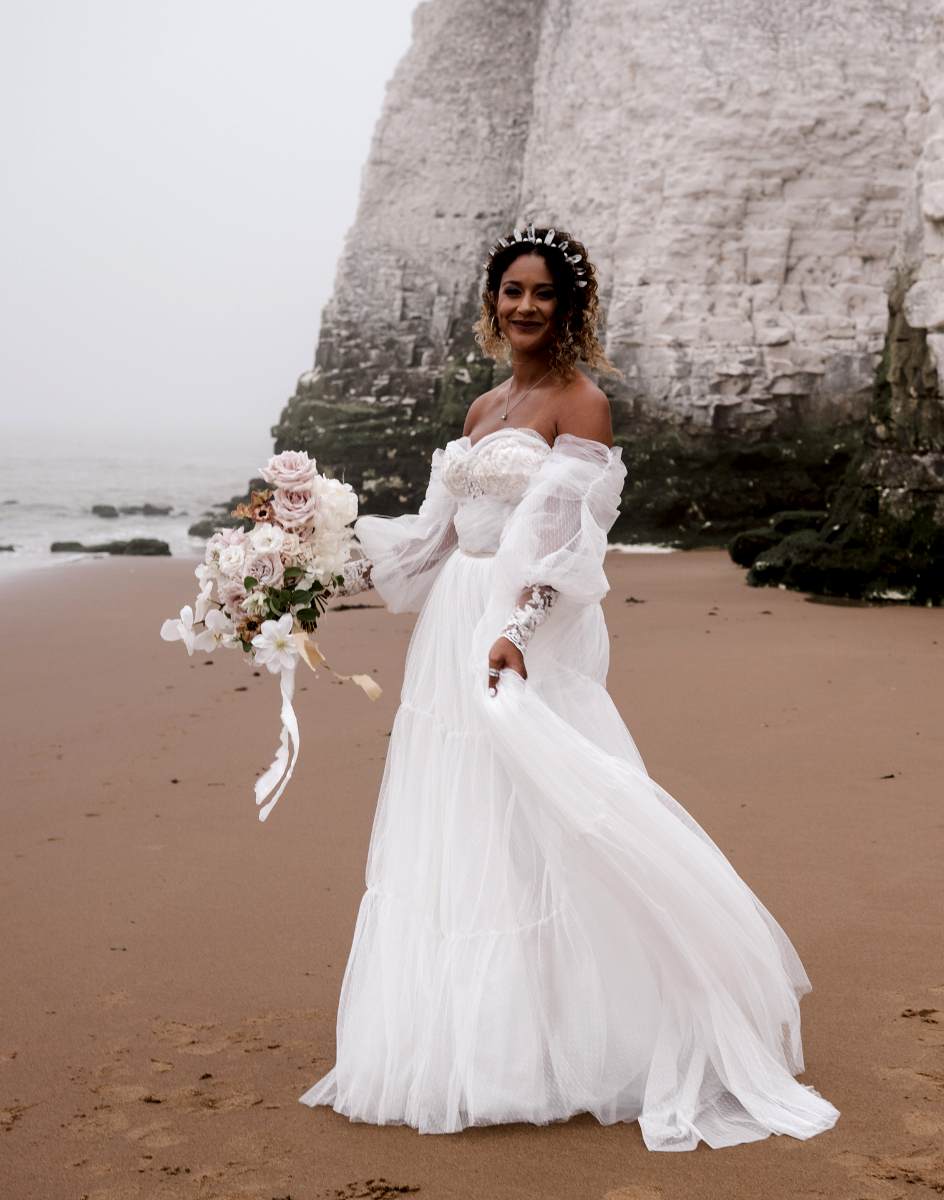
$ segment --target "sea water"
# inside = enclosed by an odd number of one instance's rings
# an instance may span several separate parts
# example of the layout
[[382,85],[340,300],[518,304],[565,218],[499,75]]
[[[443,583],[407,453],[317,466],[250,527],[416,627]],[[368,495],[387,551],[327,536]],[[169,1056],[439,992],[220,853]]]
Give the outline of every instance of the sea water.
[[[218,506],[243,492],[273,451],[263,429],[262,437],[204,438],[196,446],[144,438],[137,444],[127,446],[113,443],[6,435],[0,448],[0,546],[13,544],[13,551],[0,551],[0,576],[107,555],[49,551],[52,541],[78,541],[86,544],[142,537],[156,538],[167,542],[173,556],[201,556],[206,539],[190,537],[186,529],[210,510],[215,515],[225,515],[227,508]],[[109,504],[117,508],[148,503],[173,508],[167,516],[122,515],[106,519],[92,513],[92,505]]]

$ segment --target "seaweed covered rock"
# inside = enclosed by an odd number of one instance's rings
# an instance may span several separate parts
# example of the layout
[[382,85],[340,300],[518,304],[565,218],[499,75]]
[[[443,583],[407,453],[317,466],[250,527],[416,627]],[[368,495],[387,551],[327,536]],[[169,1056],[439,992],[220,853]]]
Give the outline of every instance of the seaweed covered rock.
[[818,530],[823,525],[827,518],[827,512],[823,510],[796,510],[776,513],[770,522],[773,532],[782,537],[804,530]]
[[728,546],[729,555],[735,564],[744,567],[750,567],[762,553],[771,549],[782,539],[770,526],[746,530],[736,535],[731,541]]

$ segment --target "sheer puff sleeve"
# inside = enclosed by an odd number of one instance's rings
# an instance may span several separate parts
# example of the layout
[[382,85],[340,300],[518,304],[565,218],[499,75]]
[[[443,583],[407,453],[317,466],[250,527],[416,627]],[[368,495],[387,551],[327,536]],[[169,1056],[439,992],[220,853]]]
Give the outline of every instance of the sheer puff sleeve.
[[495,562],[504,588],[513,595],[536,586],[555,590],[560,602],[587,605],[600,602],[610,588],[603,569],[608,533],[618,514],[626,471],[620,448],[570,434],[560,434],[504,529]]
[[457,536],[453,522],[458,500],[443,484],[441,474],[443,450],[439,448],[434,451],[431,462],[431,473],[425,497],[417,513],[391,517],[364,515],[355,522],[354,530],[359,543],[370,564],[370,583],[379,592],[389,611],[395,613],[420,610],[445,559],[457,546]]

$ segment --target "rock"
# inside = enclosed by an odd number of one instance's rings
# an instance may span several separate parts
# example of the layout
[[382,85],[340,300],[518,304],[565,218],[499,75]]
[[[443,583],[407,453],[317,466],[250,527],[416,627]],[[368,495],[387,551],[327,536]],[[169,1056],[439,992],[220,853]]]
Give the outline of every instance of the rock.
[[837,489],[822,530],[794,533],[756,559],[747,578],[751,584],[778,584],[823,595],[870,600],[893,600],[925,605],[944,605],[944,345],[933,331],[940,323],[940,282],[944,277],[944,240],[922,200],[923,188],[944,174],[944,141],[938,133],[944,123],[944,41],[930,45],[917,82],[915,103],[907,123],[921,152],[911,183],[911,195],[900,230],[888,306],[888,326],[881,362],[877,369],[865,438]]
[[750,567],[758,556],[765,551],[769,550],[781,540],[780,535],[776,533],[769,527],[763,527],[744,531],[736,535],[729,544],[728,549],[732,561],[739,566]]
[[10,552],[15,551],[15,546],[11,544],[7,545],[0,545],[0,552]]
[[115,552],[137,556],[170,556],[171,552],[167,542],[159,539],[151,538],[131,538],[125,545],[124,550]]
[[770,527],[773,532],[781,537],[803,530],[811,529],[818,530],[827,518],[827,512],[823,510],[796,510],[776,513],[771,519]]
[[167,542],[152,538],[135,538],[123,541],[114,541],[89,545],[74,541],[63,541],[53,542],[50,547],[50,552],[72,552],[106,553],[114,555],[151,556],[168,556],[172,553]]
[[14,505],[18,503],[18,500],[14,498],[10,498],[2,501],[3,505]]
[[131,506],[121,506],[119,510],[121,514],[130,515],[161,516],[170,514],[173,510],[172,505],[161,506],[145,502],[144,504]]
[[[482,259],[493,239],[524,219],[566,227],[587,243],[601,276],[607,352],[625,374],[621,381],[602,376],[627,453],[653,454],[663,438],[678,440],[680,460],[720,463],[705,479],[673,482],[660,493],[656,477],[624,498],[644,525],[666,527],[682,538],[719,534],[710,510],[728,510],[729,458],[756,445],[780,445],[768,497],[763,466],[739,482],[738,528],[760,525],[777,509],[825,508],[837,479],[831,446],[861,432],[886,329],[886,284],[900,216],[911,203],[910,180],[921,142],[911,134],[920,113],[910,110],[920,50],[942,40],[933,5],[860,0],[847,27],[835,22],[829,0],[752,7],[725,2],[700,7],[693,27],[690,7],[597,0],[547,4],[535,0],[438,0],[415,9],[412,44],[390,82],[364,170],[357,214],[338,266],[334,292],[323,313],[313,368],[303,373],[275,428],[276,449],[304,449],[353,484],[372,512],[414,510],[426,485],[431,449],[459,433],[468,402],[507,374],[481,357],[469,331],[477,312]],[[798,437],[823,453],[802,463],[803,497],[789,495],[789,446]],[[582,84],[588,60],[593,62],[594,96]],[[914,296],[925,308],[934,296],[924,287]],[[940,210],[936,192],[926,211]]]
[[189,536],[207,539],[218,529],[223,528],[249,527],[250,524],[242,519],[229,516],[218,516],[210,515],[200,519],[189,526],[187,531]]
[[104,518],[117,518],[119,514],[118,510],[115,506],[108,504],[97,504],[92,506],[91,512],[95,515]]

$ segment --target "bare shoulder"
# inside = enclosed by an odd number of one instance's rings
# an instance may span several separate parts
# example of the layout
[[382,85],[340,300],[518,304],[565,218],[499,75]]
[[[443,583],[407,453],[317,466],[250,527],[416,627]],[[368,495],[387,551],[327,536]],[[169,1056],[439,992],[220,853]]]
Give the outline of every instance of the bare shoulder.
[[463,435],[467,436],[478,423],[488,416],[498,403],[498,387],[495,387],[475,398],[468,408],[463,427]]
[[561,394],[556,420],[557,434],[568,434],[600,442],[607,446],[612,446],[613,438],[610,403],[606,394],[583,373],[578,372],[576,377]]

